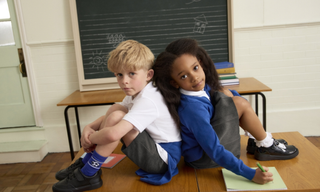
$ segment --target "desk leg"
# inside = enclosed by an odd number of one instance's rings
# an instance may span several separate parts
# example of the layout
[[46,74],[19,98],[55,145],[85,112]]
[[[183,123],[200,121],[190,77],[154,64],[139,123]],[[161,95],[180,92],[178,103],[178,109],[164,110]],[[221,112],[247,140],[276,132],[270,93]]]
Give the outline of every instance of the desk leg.
[[80,125],[78,113],[78,108],[77,107],[73,107],[75,108],[75,112],[77,127],[78,131],[79,143],[81,149],[81,134]]
[[73,147],[71,134],[69,121],[68,114],[68,110],[70,107],[71,106],[67,106],[65,109],[64,113],[66,126],[68,137],[70,152],[71,156],[71,160],[75,159],[74,158],[74,152]]
[[262,97],[263,105],[263,126],[266,131],[266,98],[264,94],[260,92],[258,93],[256,94],[258,94]]
[[255,94],[255,107],[256,115],[258,116],[259,109],[258,104],[258,94]]

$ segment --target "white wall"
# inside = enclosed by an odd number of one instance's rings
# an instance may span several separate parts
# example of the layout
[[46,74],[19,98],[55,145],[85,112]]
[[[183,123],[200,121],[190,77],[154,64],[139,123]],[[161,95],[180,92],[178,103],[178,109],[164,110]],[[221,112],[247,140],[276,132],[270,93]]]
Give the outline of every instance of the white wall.
[[[270,132],[298,131],[304,135],[320,135],[320,122],[318,118],[320,114],[319,92],[320,72],[320,14],[317,9],[320,5],[320,0],[284,0],[280,1],[270,0],[234,0],[235,54],[236,71],[239,77],[255,77],[274,90],[271,92],[265,93],[267,97],[267,127]],[[49,152],[69,151],[69,149],[63,113],[65,107],[56,107],[57,103],[79,88],[78,82],[68,0],[53,0],[49,1],[35,0],[20,0],[26,33],[26,42],[31,54],[32,68],[36,81],[43,123],[49,142]],[[81,121],[81,127],[105,113],[108,106],[80,108],[79,113]],[[78,146],[77,141],[74,114],[72,108],[69,113],[74,137],[74,146]]]
[[318,9],[320,6],[320,1],[314,0],[283,0],[279,1],[271,0],[243,0],[239,1],[234,1],[235,57],[236,70],[239,77],[254,77],[262,82],[272,88],[272,92],[265,93],[267,100],[267,129],[271,132],[298,131],[304,135],[320,135],[320,122],[318,118],[320,114],[320,102],[318,99],[320,95],[320,15]]
[[316,22],[320,22],[320,13],[319,8],[320,2],[317,0],[233,0],[234,10],[234,28],[256,27],[280,25],[305,23]]

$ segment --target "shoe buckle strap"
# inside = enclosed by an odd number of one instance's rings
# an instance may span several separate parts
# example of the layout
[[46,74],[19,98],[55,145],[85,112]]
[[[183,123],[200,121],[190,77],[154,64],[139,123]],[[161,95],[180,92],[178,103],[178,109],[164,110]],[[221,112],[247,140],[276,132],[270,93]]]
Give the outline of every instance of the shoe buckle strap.
[[[81,169],[76,169],[76,171],[74,172],[74,176],[75,176],[78,181],[83,181],[84,179],[84,178],[80,170]],[[79,172],[77,173],[75,173],[75,172]]]
[[282,143],[278,142],[277,145],[281,150],[285,151],[286,150],[286,146]]

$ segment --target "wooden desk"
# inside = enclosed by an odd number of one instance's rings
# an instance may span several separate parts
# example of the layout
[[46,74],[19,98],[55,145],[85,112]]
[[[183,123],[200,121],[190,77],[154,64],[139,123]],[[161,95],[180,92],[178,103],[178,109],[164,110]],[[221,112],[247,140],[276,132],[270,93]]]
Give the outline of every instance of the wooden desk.
[[[93,192],[136,191],[142,192],[155,191],[163,192],[166,191],[186,191],[203,192],[212,191],[217,192],[226,191],[226,190],[221,170],[221,168],[201,169],[196,170],[185,165],[182,158],[178,165],[179,174],[173,177],[172,181],[167,184],[160,186],[155,186],[139,181],[139,177],[134,172],[139,168],[127,157],[114,167],[111,169],[102,168],[103,187],[92,191]],[[261,164],[268,167],[276,167],[287,187],[289,192],[320,191],[320,184],[319,180],[320,176],[320,167],[319,163],[320,155],[320,150],[311,143],[298,132],[288,132],[284,133],[273,133],[274,138],[282,138],[288,141],[289,144],[293,144],[298,148],[300,153],[296,158],[289,160],[284,160],[260,161]],[[246,153],[247,137],[245,136],[241,136],[241,158],[245,164],[251,167],[256,167],[256,161],[252,155]],[[81,148],[74,161],[80,157],[83,153],[83,149]],[[121,144],[115,149],[115,153],[122,153],[120,149]]]
[[[85,92],[81,92],[78,90],[73,93],[63,100],[56,105],[59,106],[66,106],[64,113],[69,143],[70,152],[72,160],[74,157],[74,153],[70,128],[70,125],[68,115],[68,109],[73,107],[75,110],[75,112],[79,141],[81,136],[80,123],[78,113],[78,107],[83,107],[101,105],[111,105],[117,102],[121,102],[125,96],[125,95],[121,89],[114,89],[110,90],[106,90]],[[262,96],[263,108],[263,125],[266,130],[266,100],[265,96],[262,92],[273,90],[254,78],[240,78],[240,84],[238,85],[227,86],[228,88],[236,90],[239,94],[244,95],[255,95],[255,100],[256,104],[255,105],[256,109],[255,110],[258,116],[258,95]]]
[[[288,141],[288,143],[296,146],[299,150],[299,154],[296,158],[289,160],[283,160],[261,161],[260,163],[265,166],[270,167],[276,167],[280,175],[284,181],[288,189],[287,191],[293,192],[314,191],[320,191],[320,184],[319,180],[320,176],[320,167],[319,163],[320,155],[320,150],[311,143],[304,137],[300,133],[296,132],[287,132],[285,133],[273,133],[274,138],[282,138]],[[224,191],[226,190],[224,182],[222,175],[221,168],[217,168],[213,169],[196,170],[197,178],[199,186],[200,191]],[[240,158],[244,161],[245,164],[251,167],[256,167],[256,159],[251,155],[246,153],[246,145],[247,139],[242,135],[241,142],[241,154]]]

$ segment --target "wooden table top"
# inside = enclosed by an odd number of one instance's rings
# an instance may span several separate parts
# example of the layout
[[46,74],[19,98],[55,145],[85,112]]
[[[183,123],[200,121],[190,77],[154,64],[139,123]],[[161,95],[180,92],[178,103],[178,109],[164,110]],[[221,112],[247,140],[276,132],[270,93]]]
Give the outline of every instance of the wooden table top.
[[[320,166],[319,162],[320,158],[320,150],[298,132],[286,132],[282,133],[272,133],[273,137],[277,139],[281,138],[286,140],[290,144],[295,145],[299,150],[299,154],[297,157],[290,160],[282,160],[260,161],[260,164],[267,167],[275,167],[288,188],[289,189],[285,191],[295,192],[314,191],[320,191]],[[221,168],[216,168],[212,169],[208,169],[196,170],[197,178],[199,185],[200,192],[205,191],[213,191],[217,192],[226,190],[222,174]],[[241,154],[240,159],[242,159],[244,163],[250,167],[257,167],[256,164],[257,161],[254,156],[246,153],[247,137],[243,136],[241,138]]]
[[240,83],[237,85],[224,86],[230,89],[236,90],[239,94],[249,93],[262,92],[271,91],[273,90],[261,82],[256,79],[252,77],[247,77],[249,78],[239,78]]
[[79,105],[102,104],[107,103],[121,102],[126,95],[120,88],[118,89],[113,89],[105,90],[93,91],[81,92],[78,90],[74,92],[70,95],[57,104],[57,106]]
[[[81,92],[78,90],[74,92],[70,95],[57,104],[57,106],[81,105],[100,104],[105,104],[117,102],[121,102],[125,96],[125,94],[120,88],[118,89],[103,90],[95,91]],[[236,91],[241,94],[246,93],[263,92],[267,91],[271,91],[273,90],[256,79],[251,77],[249,78],[239,78],[241,84],[237,85],[225,86]]]
[[[92,191],[99,192],[128,191],[137,191],[142,192],[157,191],[161,192],[168,191],[189,191],[202,192],[213,191],[218,192],[226,190],[221,170],[221,168],[201,169],[196,170],[185,165],[185,164],[182,158],[178,165],[179,174],[173,177],[172,181],[164,185],[158,186],[150,185],[138,180],[141,178],[134,173],[139,168],[127,157],[113,168],[111,169],[103,168],[102,171],[103,172],[102,177],[104,183],[102,187]],[[319,180],[320,176],[320,167],[319,163],[320,155],[320,150],[316,147],[298,132],[287,132],[283,133],[273,133],[273,138],[284,138],[289,144],[293,144],[298,148],[300,153],[296,158],[289,160],[284,160],[260,161],[260,164],[269,167],[275,167],[284,181],[288,189],[287,191],[293,192],[312,191],[320,191],[320,184]],[[256,167],[256,159],[251,155],[246,153],[247,137],[241,135],[241,158],[245,164],[251,167]],[[121,145],[120,143],[114,152],[122,154],[121,150]],[[78,159],[83,153],[83,149],[81,149],[74,160]]]

